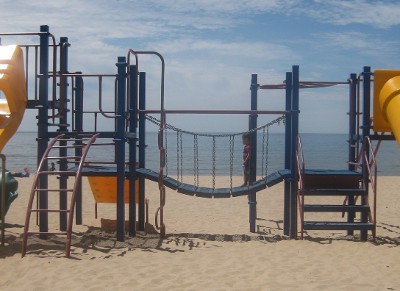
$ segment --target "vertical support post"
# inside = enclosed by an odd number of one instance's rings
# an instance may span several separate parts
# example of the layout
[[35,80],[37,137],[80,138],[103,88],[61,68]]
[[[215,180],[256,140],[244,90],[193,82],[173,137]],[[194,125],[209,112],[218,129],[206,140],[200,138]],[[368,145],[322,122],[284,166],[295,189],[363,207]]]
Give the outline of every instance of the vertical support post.
[[126,115],[125,111],[126,97],[126,78],[127,74],[126,72],[127,66],[126,57],[118,57],[118,61],[116,64],[118,70],[117,81],[116,124],[116,131],[114,140],[115,144],[116,152],[117,176],[117,241],[125,241],[125,201],[124,197],[125,175],[125,125]]
[[[356,136],[356,129],[357,109],[356,105],[357,99],[357,75],[353,73],[354,74],[350,74],[349,83],[350,81],[349,88],[349,137],[348,141],[349,145],[348,160],[349,162],[348,169],[354,172],[355,168],[354,162],[355,163],[357,159],[356,147],[357,143]],[[354,222],[355,216],[355,212],[352,211],[348,212],[347,221],[350,222]],[[355,205],[355,199],[353,195],[348,195],[348,205]],[[353,235],[354,231],[349,229],[347,232],[348,235]]]
[[[76,132],[79,133],[83,132],[83,109],[84,105],[83,96],[83,77],[75,77],[75,98],[73,114],[75,129]],[[80,181],[78,185],[77,190],[78,195],[76,197],[76,224],[82,224],[82,182]],[[82,156],[82,147],[76,147],[75,150],[75,156]],[[77,141],[78,146],[83,143],[81,141]],[[81,73],[80,71],[76,73]]]
[[[251,135],[251,140],[250,145],[251,143],[250,166],[250,173],[249,182],[253,184],[256,180],[257,158],[257,133],[255,130]],[[249,214],[250,232],[255,232],[256,228],[257,208],[256,192],[252,192],[248,194]],[[252,74],[251,79],[251,88],[250,86],[251,94],[251,110],[257,110],[257,95],[258,87],[257,74]],[[258,114],[251,114],[249,117],[249,130],[253,129],[257,127],[257,120]]]
[[[362,141],[364,141],[365,137],[369,136],[370,132],[370,101],[371,95],[370,97],[370,93],[371,71],[369,66],[365,66],[363,72],[363,95],[362,130]],[[368,205],[369,185],[369,181],[367,175],[368,175],[365,171],[365,167],[363,167],[363,179],[364,184],[367,194],[362,196],[361,201],[362,205]],[[366,241],[368,235],[366,230],[361,230],[360,237],[361,241]],[[368,222],[368,213],[363,212],[361,215],[361,222],[365,223]],[[369,149],[367,144],[363,144],[365,152],[366,150],[367,159],[369,159]],[[364,165],[368,162],[363,154],[363,163]]]
[[1,214],[1,246],[4,246],[5,236],[5,221],[6,201],[6,181],[5,177],[6,169],[6,157],[4,154],[0,154],[0,157],[2,161],[1,174],[1,191],[0,195],[1,201],[0,199],[1,206],[1,210],[0,208]]
[[[139,113],[139,163],[141,168],[146,168],[145,159],[145,149],[146,145],[145,134],[145,122],[146,118],[144,113]],[[138,230],[145,230],[145,180],[142,176],[139,179],[139,195],[138,218]],[[146,72],[139,72],[139,110],[146,110]]]
[[[83,131],[83,109],[84,105],[83,98],[83,78],[79,76],[75,77],[75,89],[74,87],[75,95],[75,99],[73,102],[74,106],[73,111],[74,126],[73,131],[80,133]],[[76,74],[81,74],[81,72],[76,72]]]
[[298,190],[297,187],[297,183],[295,179],[295,164],[296,156],[295,150],[297,141],[297,137],[299,133],[299,65],[292,66],[292,123],[291,146],[291,156],[292,154],[291,163],[291,180],[290,203],[290,238],[297,238],[297,194]]
[[[291,164],[292,154],[291,154],[294,149],[292,149],[291,132],[292,134],[292,118],[291,114],[286,114],[285,119],[285,156],[284,169],[291,169]],[[291,184],[290,179],[285,179],[284,184],[284,221],[283,225],[284,231],[284,235],[289,236],[290,226],[290,206],[291,188]],[[292,72],[287,72],[286,75],[286,91],[285,89],[286,94],[285,103],[286,103],[285,110],[290,112],[292,108]]]
[[[59,45],[60,49],[60,74],[61,72],[60,81],[60,101],[59,99],[60,105],[59,112],[60,116],[59,121],[60,123],[58,131],[63,132],[68,131],[67,125],[68,121],[67,110],[67,91],[68,87],[67,78],[64,74],[68,73],[68,38],[61,36]],[[66,210],[68,206],[67,205],[67,191],[60,191],[60,197],[59,204],[61,210]],[[67,228],[67,212],[60,212],[60,230],[65,231]],[[67,185],[68,177],[65,175],[61,175],[59,178],[59,185],[60,189],[67,189]],[[66,171],[68,167],[67,160],[61,159],[58,166],[61,171]],[[61,147],[59,150],[60,157],[67,156],[67,149]],[[66,146],[68,142],[64,141],[60,141],[60,146]],[[76,207],[76,214],[78,217],[78,207]],[[78,224],[78,219],[76,221]]]
[[[40,27],[40,59],[39,92],[39,104],[37,120],[38,118],[38,136],[37,140],[38,144],[38,149],[37,163],[38,167],[47,148],[48,144],[48,93],[49,61],[49,28],[46,24]],[[39,214],[39,232],[48,232],[48,213],[42,210]],[[48,209],[48,191],[40,191],[39,196],[39,209]],[[47,175],[40,175],[39,180],[40,188],[44,189],[48,189],[48,179]],[[47,160],[42,165],[47,169],[48,165]],[[41,235],[40,237],[44,239],[47,236]]]
[[136,173],[137,155],[137,137],[136,137],[138,121],[137,111],[138,91],[138,74],[136,65],[131,65],[129,68],[129,131],[128,139],[129,149],[129,218],[129,236],[134,237],[136,234],[136,183],[137,177]]

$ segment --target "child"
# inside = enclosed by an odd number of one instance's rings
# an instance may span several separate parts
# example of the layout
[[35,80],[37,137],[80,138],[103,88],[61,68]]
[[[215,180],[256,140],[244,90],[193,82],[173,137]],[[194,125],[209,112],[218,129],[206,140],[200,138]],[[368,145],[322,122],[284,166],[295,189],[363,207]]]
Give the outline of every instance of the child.
[[244,145],[243,154],[243,166],[244,182],[242,186],[246,186],[250,185],[250,157],[251,153],[250,138],[250,133],[244,133],[242,136],[242,141]]

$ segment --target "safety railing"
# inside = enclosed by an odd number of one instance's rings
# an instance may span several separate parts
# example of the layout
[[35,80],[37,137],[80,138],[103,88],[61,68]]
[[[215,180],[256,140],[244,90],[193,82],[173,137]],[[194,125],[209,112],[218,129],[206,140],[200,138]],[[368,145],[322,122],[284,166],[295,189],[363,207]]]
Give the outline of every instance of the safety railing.
[[298,206],[301,223],[301,239],[303,239],[304,227],[304,195],[303,191],[304,187],[304,178],[305,166],[304,153],[303,153],[301,137],[299,136],[297,137],[296,154],[296,178],[298,185],[297,200],[298,198]]
[[[375,152],[372,146],[371,141],[369,137],[365,137],[364,139],[362,152],[363,154],[363,165],[362,163],[363,171],[363,182],[364,190],[370,183],[373,194],[373,204],[372,217],[370,212],[369,218],[370,222],[374,225],[373,233],[373,237],[376,238],[376,224],[377,202],[377,164],[375,156]],[[367,202],[369,205],[368,197]]]

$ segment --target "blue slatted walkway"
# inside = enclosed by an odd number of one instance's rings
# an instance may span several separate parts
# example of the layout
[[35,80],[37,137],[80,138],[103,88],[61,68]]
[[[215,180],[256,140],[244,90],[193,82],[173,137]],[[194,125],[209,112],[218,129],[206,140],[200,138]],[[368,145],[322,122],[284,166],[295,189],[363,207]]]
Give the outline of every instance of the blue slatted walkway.
[[[222,188],[200,187],[186,183],[182,183],[170,177],[164,176],[164,185],[183,194],[199,197],[210,198],[227,198],[240,196],[250,194],[248,193],[261,191],[267,187],[271,187],[281,182],[286,178],[290,176],[290,170],[279,170],[269,175],[265,178],[257,181],[253,184],[249,186],[244,186],[228,188]],[[139,168],[135,170],[137,171],[138,175],[150,180],[157,182],[158,180],[158,175],[155,171],[143,168]]]
[[[199,197],[210,198],[228,198],[246,195],[252,192],[259,192],[267,187],[271,187],[279,183],[290,176],[290,170],[285,169],[274,172],[263,179],[261,179],[249,186],[244,186],[228,188],[222,188],[200,187],[190,184],[180,182],[168,176],[164,176],[164,185],[183,194]],[[84,166],[81,173],[85,176],[116,176],[116,167],[92,166]],[[158,173],[152,170],[144,168],[138,168],[136,171],[138,175],[151,181],[158,182]],[[126,173],[128,173],[128,169],[126,169]]]

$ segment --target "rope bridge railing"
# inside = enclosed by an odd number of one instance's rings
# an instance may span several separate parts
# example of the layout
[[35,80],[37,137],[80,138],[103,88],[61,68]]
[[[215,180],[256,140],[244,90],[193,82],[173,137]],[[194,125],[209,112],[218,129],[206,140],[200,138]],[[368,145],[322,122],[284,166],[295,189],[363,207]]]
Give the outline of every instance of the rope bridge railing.
[[[229,162],[224,162],[229,164],[225,173],[229,173],[229,188],[233,189],[233,177],[235,173],[235,151],[240,150],[235,145],[238,135],[240,138],[240,143],[243,134],[259,131],[263,134],[261,140],[262,145],[261,155],[258,160],[261,161],[261,175],[257,175],[262,179],[268,175],[269,153],[269,127],[273,125],[278,125],[285,120],[285,116],[283,115],[259,127],[246,131],[234,133],[200,133],[181,129],[167,123],[165,129],[176,133],[176,177],[179,182],[183,183],[184,173],[184,148],[189,144],[188,140],[184,140],[184,136],[191,136],[193,147],[193,185],[199,188],[201,172],[205,170],[201,168],[202,162],[207,164],[211,163],[210,175],[212,179],[212,183],[211,187],[214,191],[216,188],[217,165],[219,161],[220,155],[218,148],[220,138],[226,138],[229,142],[229,147],[225,146],[219,151],[223,151],[225,156],[228,156]],[[200,138],[211,138],[211,150],[204,150],[210,154],[210,161],[199,156],[201,145]],[[165,134],[166,156],[166,176],[169,176],[169,171],[170,165],[168,162],[170,155],[168,155],[168,134]],[[146,119],[160,127],[160,120],[150,115],[146,115]],[[229,148],[229,154],[225,154]],[[241,162],[236,164],[242,165]]]

